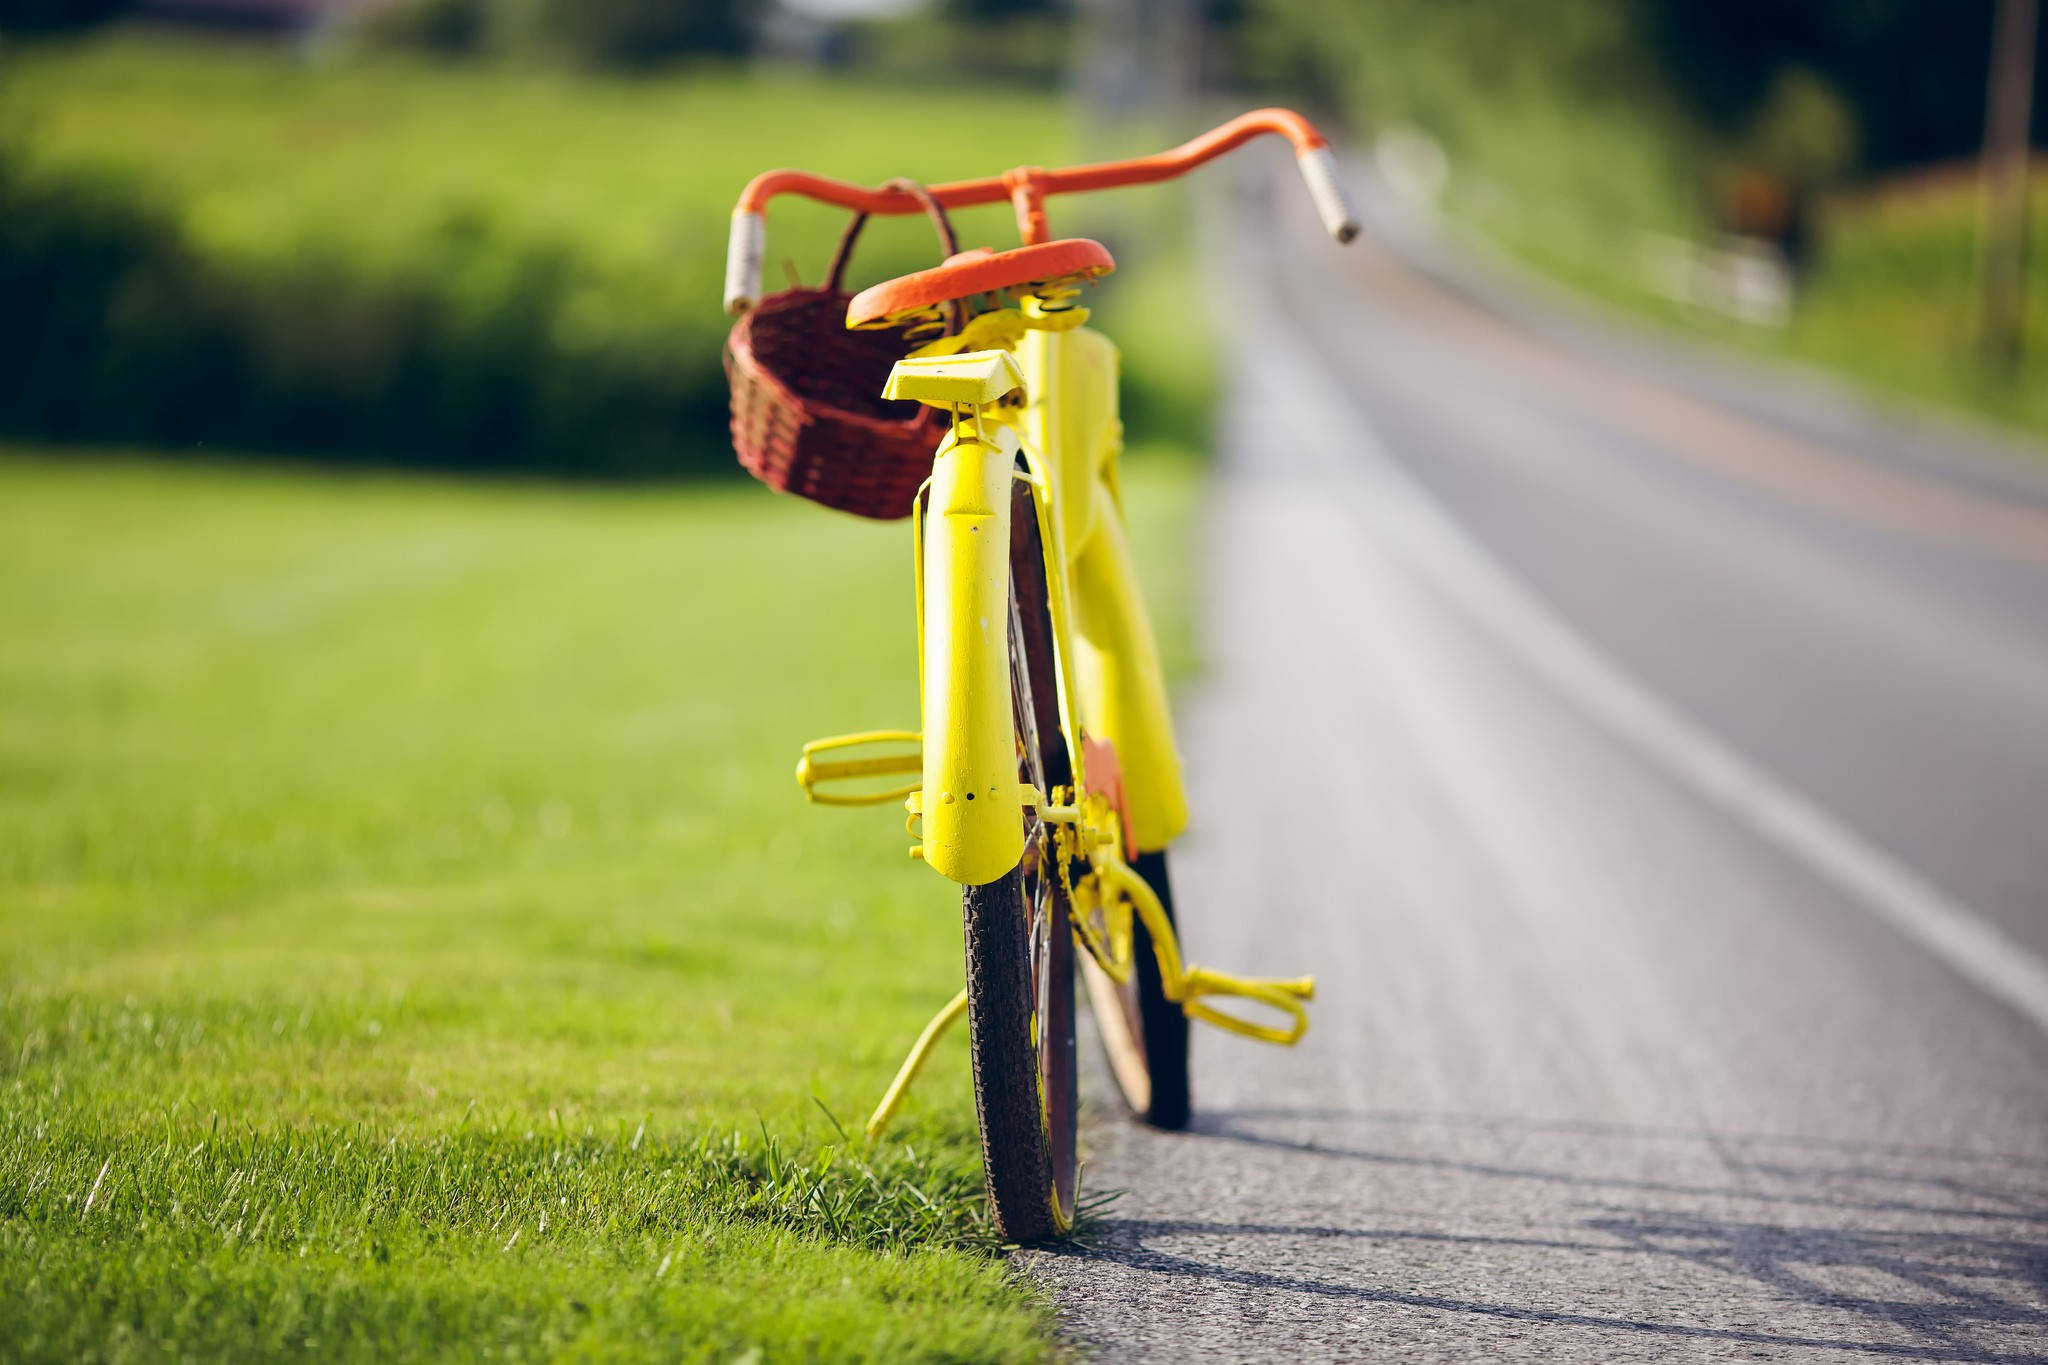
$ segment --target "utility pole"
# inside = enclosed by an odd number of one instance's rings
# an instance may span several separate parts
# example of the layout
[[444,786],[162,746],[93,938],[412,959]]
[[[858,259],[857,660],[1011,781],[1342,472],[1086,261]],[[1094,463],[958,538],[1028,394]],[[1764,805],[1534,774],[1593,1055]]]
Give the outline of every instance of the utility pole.
[[2024,266],[2031,108],[2038,15],[2037,0],[1998,0],[1993,32],[1982,165],[1984,209],[1981,261],[1983,343],[1987,360],[2000,374],[2010,374],[2019,360],[2024,318]]

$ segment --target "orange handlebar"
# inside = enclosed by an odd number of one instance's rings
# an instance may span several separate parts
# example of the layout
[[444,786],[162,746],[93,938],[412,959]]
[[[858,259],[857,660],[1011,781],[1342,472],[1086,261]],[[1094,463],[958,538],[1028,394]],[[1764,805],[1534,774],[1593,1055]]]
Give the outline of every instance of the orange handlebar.
[[[1299,155],[1328,145],[1306,118],[1288,109],[1270,108],[1248,112],[1170,151],[1149,156],[1061,169],[1020,168],[1001,176],[931,186],[932,193],[945,207],[964,207],[1013,199],[1020,182],[1034,182],[1039,195],[1084,192],[1176,178],[1260,135],[1269,133],[1287,136]],[[774,195],[793,193],[869,214],[909,214],[923,211],[918,200],[905,192],[870,188],[804,172],[784,169],[762,173],[747,184],[737,206],[738,211],[760,213]]]
[[[1016,213],[1021,237],[1027,246],[1049,239],[1043,202],[1046,196],[1162,181],[1178,177],[1262,134],[1283,135],[1293,144],[1301,173],[1329,233],[1342,244],[1358,232],[1358,223],[1337,182],[1335,161],[1326,141],[1303,116],[1282,108],[1269,108],[1246,113],[1172,150],[1152,156],[1059,169],[1020,166],[1000,176],[935,185],[930,192],[942,206],[955,208],[1010,200]],[[924,207],[917,197],[900,190],[867,187],[795,170],[781,169],[762,173],[747,184],[733,213],[724,301],[728,312],[738,316],[758,301],[765,246],[764,210],[770,199],[781,194],[795,194],[867,214],[896,215],[920,212]]]

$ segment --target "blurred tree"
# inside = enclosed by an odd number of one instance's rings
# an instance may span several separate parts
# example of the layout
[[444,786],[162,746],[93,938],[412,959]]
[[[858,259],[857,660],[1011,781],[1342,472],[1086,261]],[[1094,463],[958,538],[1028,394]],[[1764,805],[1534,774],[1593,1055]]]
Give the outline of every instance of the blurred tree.
[[[1842,103],[1857,131],[1860,166],[1874,172],[1971,155],[1981,133],[1994,0],[1519,0],[1243,0],[1222,9],[1240,70],[1255,79],[1356,101],[1362,89],[1372,113],[1412,118],[1437,130],[1457,124],[1455,91],[1485,95],[1540,75],[1590,103],[1603,102],[1620,90],[1641,99],[1646,85],[1658,86],[1689,119],[1727,143],[1746,141],[1769,103],[1788,98],[1787,73],[1805,72]],[[2048,104],[2036,104],[2031,123],[2034,142],[2048,142]],[[2048,67],[2048,26],[2035,34],[2036,66]]]
[[742,56],[752,48],[760,6],[740,0],[530,0],[532,29],[542,41],[592,65],[625,68],[646,68],[691,55]]
[[[1859,128],[1863,166],[1876,171],[1964,156],[1976,150],[1985,108],[1985,54],[1990,48],[1994,0],[1798,0],[1630,0],[1645,46],[1696,116],[1723,133],[1737,134],[1753,120],[1785,70],[1801,67],[1824,78],[1844,98]],[[2048,140],[2048,112],[2037,108],[2032,127],[2035,141]],[[2035,37],[2037,54],[2048,41],[2045,31]]]
[[491,33],[490,0],[400,0],[369,9],[358,23],[361,35],[373,45],[414,49],[438,56],[466,56],[483,49]]
[[1752,119],[1748,141],[1756,160],[1792,182],[1813,184],[1834,180],[1851,168],[1857,156],[1858,134],[1855,118],[1844,100],[1826,79],[1804,68],[1790,67],[1779,72]]
[[2028,128],[2033,95],[2036,44],[2039,31],[2037,0],[1999,0],[1992,51],[1982,165],[1985,201],[1984,227],[1980,259],[1981,306],[1984,350],[1994,370],[2009,379],[2016,371],[2022,346],[2026,310],[2024,277],[2027,228]]
[[112,18],[131,6],[132,0],[0,0],[0,31],[24,34],[56,32],[93,26]]

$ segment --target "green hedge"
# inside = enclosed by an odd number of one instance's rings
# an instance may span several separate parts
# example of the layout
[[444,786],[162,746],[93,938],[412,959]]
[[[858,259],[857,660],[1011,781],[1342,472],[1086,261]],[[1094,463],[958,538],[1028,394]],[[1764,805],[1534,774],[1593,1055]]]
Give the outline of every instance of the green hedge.
[[[656,301],[636,316],[582,327],[579,311],[592,296],[617,297],[623,287],[564,248],[513,241],[478,211],[450,217],[393,266],[313,248],[280,261],[210,254],[193,245],[172,209],[129,178],[79,166],[31,165],[21,154],[0,152],[0,303],[10,338],[0,370],[0,436],[64,443],[119,443],[174,451],[255,451],[388,465],[592,477],[658,477],[732,472],[714,303],[682,315]],[[1189,315],[1185,257],[1174,252],[1108,291],[1106,323],[1126,346],[1125,419],[1135,437],[1199,448],[1206,444],[1210,379],[1204,332]]]
[[[630,478],[729,472],[719,299],[728,212],[746,178],[768,165],[806,165],[867,183],[912,170],[933,182],[1109,152],[1075,147],[1060,103],[1041,93],[1005,87],[972,119],[936,118],[922,89],[766,68],[710,66],[658,80],[585,77],[507,62],[453,66],[390,58],[296,58],[282,50],[117,32],[84,41],[18,47],[0,69],[0,291],[9,364],[0,368],[0,435],[178,450],[195,447],[393,464]],[[1202,445],[1214,393],[1205,306],[1186,252],[1185,203],[1173,186],[1060,203],[1058,231],[1103,237],[1124,267],[1087,301],[1125,349],[1125,415],[1134,441]],[[786,200],[772,214],[767,279],[779,287],[786,262],[815,284],[846,221],[843,212]],[[905,217],[870,224],[848,282],[855,287],[932,264],[937,248],[927,223]],[[1007,245],[1015,233],[1006,204],[957,213],[962,242]],[[1131,135],[1129,150],[1170,140],[1158,131]]]
[[9,363],[0,367],[0,431],[19,437],[291,452],[439,467],[619,476],[725,469],[723,374],[700,329],[667,342],[655,320],[631,333],[579,338],[572,313],[583,271],[566,250],[507,243],[481,217],[451,218],[400,267],[379,274],[335,256],[306,255],[280,264],[218,262],[192,248],[171,211],[119,178],[74,168],[31,168],[13,153],[0,157],[0,308],[9,319]]

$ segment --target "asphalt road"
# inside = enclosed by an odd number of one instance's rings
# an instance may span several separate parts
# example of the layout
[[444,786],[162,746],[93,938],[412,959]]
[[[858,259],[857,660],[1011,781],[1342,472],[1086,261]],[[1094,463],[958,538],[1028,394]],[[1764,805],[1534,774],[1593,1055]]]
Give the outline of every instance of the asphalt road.
[[1291,199],[1244,196],[1219,213],[1211,261],[1238,298],[1221,472],[1207,527],[1208,669],[1182,720],[1197,825],[1174,857],[1191,958],[1230,968],[1321,977],[1311,1036],[1290,1052],[1197,1031],[1195,1128],[1162,1135],[1119,1121],[1096,1073],[1087,1186],[1124,1191],[1078,1249],[1026,1258],[1054,1286],[1076,1340],[1116,1360],[2048,1360],[2048,478],[1968,440],[1745,374],[1506,292],[1386,216],[1349,257],[1321,247]]

